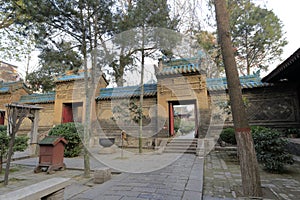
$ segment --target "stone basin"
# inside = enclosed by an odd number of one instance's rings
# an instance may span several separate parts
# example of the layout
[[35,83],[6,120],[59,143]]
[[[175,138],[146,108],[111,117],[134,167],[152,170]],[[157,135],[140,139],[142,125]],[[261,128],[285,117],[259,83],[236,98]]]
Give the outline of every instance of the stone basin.
[[111,147],[115,142],[115,138],[111,137],[109,138],[99,138],[99,144],[104,147]]

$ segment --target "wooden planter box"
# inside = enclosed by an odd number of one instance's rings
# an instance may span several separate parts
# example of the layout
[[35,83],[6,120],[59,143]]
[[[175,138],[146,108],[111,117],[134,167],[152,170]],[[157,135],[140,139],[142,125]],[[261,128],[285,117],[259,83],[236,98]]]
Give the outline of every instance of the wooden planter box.
[[64,147],[67,142],[63,137],[53,136],[48,136],[39,142],[40,149],[39,160],[39,165],[35,168],[34,172],[36,173],[41,172],[42,168],[47,168],[47,173],[51,173],[55,170],[64,170],[66,167],[63,161],[64,157]]

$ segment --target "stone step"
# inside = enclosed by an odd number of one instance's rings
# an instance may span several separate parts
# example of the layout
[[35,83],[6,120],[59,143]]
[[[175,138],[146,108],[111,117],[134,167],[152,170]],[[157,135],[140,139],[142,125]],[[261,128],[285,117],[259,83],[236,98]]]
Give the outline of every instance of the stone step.
[[182,141],[174,140],[176,141],[173,140],[167,143],[170,144],[197,144],[197,141]]
[[193,146],[197,147],[197,143],[185,143],[181,142],[183,143],[177,142],[171,142],[166,144],[168,145],[166,146],[173,146],[186,147]]
[[197,139],[173,139],[168,142],[170,143],[175,143],[173,142],[180,143],[197,143]]
[[164,150],[164,153],[194,153],[195,154],[196,153],[196,149],[171,149],[173,148],[169,149],[168,148]]
[[194,154],[196,153],[197,145],[197,139],[173,139],[167,143],[167,145],[164,150],[164,153],[190,153]]
[[196,149],[197,147],[197,145],[191,145],[193,146],[185,145],[180,146],[176,145],[168,145],[164,148],[167,149]]
[[194,150],[190,150],[186,149],[188,150],[182,150],[170,149],[166,149],[165,148],[164,153],[185,153],[190,154],[194,154],[197,152]]
[[165,147],[168,148],[181,148],[185,149],[190,148],[197,148],[197,144],[188,145],[190,144],[185,145],[183,144],[179,145],[173,144],[169,144]]

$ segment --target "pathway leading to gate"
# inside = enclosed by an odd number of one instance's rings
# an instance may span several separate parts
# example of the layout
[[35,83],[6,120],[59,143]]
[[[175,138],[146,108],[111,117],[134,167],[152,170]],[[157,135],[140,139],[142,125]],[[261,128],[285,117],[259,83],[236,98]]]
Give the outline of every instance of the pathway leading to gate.
[[103,184],[97,185],[78,194],[76,194],[76,186],[73,190],[70,187],[68,193],[75,194],[68,199],[75,200],[83,199],[86,200],[109,200],[133,200],[150,199],[157,200],[155,199],[174,200],[197,200],[202,198],[203,178],[203,158],[190,154],[182,154],[175,162],[164,168],[156,171],[145,173],[123,173],[120,175],[112,177],[113,179]]

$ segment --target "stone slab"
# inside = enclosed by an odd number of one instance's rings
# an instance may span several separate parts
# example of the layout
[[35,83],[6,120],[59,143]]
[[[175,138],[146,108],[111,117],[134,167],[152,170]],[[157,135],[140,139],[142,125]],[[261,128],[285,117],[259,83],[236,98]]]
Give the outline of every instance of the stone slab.
[[185,191],[183,196],[182,200],[201,200],[202,198],[202,194],[201,192],[189,191]]
[[63,189],[69,185],[71,184],[70,179],[71,178],[63,178],[55,177],[57,178],[53,178],[34,184],[30,185],[21,189],[10,192],[6,194],[0,195],[0,199],[11,200],[32,200],[41,199],[41,198],[49,195]]

